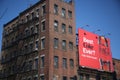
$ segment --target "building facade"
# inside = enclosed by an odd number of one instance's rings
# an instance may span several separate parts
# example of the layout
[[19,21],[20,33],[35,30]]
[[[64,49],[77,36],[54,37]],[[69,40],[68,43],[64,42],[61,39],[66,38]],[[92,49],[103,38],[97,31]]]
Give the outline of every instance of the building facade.
[[113,58],[113,63],[115,72],[115,76],[117,80],[120,80],[120,60],[118,59]]
[[15,18],[6,24],[4,25],[3,29],[2,46],[2,50],[1,54],[2,54],[1,58],[2,70],[2,74],[1,76],[2,80],[72,80],[76,77],[77,73],[77,69],[76,62],[77,64],[76,49],[76,38],[75,31],[76,29],[75,24],[74,5],[74,1],[72,0],[40,0],[39,2],[22,12]]

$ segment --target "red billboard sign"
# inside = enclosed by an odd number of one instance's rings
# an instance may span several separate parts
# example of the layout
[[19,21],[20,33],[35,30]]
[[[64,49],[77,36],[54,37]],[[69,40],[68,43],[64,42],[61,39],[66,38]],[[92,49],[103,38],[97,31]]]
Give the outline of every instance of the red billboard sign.
[[107,39],[103,37],[101,37],[96,34],[86,31],[82,29],[79,29],[78,32],[79,35],[78,36],[79,42],[78,40],[79,52],[79,65],[82,66],[95,69],[109,71],[113,71],[112,62],[112,56],[110,50],[110,43],[109,39]]

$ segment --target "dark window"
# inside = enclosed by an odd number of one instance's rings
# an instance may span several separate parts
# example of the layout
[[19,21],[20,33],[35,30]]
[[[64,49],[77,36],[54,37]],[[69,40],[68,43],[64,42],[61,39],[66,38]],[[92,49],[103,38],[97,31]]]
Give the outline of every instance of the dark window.
[[65,76],[63,76],[63,80],[67,80],[67,77]]
[[73,50],[73,42],[69,42],[69,49]]
[[74,77],[70,77],[70,80],[75,80]]
[[66,69],[67,67],[67,59],[65,58],[63,58],[63,68]]
[[62,24],[62,33],[66,33],[66,25],[64,24]]
[[57,31],[58,33],[58,21],[55,20],[54,23],[54,31]]
[[35,33],[34,32],[34,28],[32,26],[31,28],[31,34]]
[[41,39],[41,49],[44,49],[45,47],[45,38]]
[[73,59],[70,59],[70,68],[74,68],[74,63]]
[[45,67],[44,66],[44,56],[42,56],[41,59],[41,68]]
[[44,31],[45,29],[45,22],[44,20],[41,24],[41,31]]
[[39,24],[37,24],[35,28],[35,33],[38,33],[39,31]]
[[62,40],[62,49],[66,50],[66,40]]
[[39,46],[38,41],[36,41],[35,47],[37,50]]
[[32,61],[29,61],[29,70],[32,70]]
[[80,74],[80,79],[78,80],[83,80],[83,74]]
[[57,68],[58,68],[58,56],[54,56],[54,67]]
[[58,42],[59,44],[58,38],[54,38],[54,48],[58,48]]
[[70,25],[68,31],[71,35],[72,33],[72,27]]
[[31,43],[30,46],[30,50],[34,49],[33,48],[33,43]]
[[72,18],[72,11],[68,11],[68,17],[71,18]]
[[62,17],[64,17],[65,19],[66,15],[66,11],[63,7],[62,10]]
[[43,5],[42,8],[42,14],[43,16],[46,12],[46,5]]
[[86,80],[90,80],[90,76],[87,74],[85,75],[86,79]]
[[58,14],[58,5],[54,4],[54,13],[57,14]]
[[36,17],[39,17],[39,9],[36,9]]
[[38,59],[35,59],[35,69],[38,69]]
[[38,80],[38,77],[34,77],[34,80]]
[[31,19],[34,18],[34,12],[32,12],[31,15]]
[[28,78],[28,80],[33,80],[30,78]]
[[40,76],[40,80],[45,80],[45,77],[44,76]]

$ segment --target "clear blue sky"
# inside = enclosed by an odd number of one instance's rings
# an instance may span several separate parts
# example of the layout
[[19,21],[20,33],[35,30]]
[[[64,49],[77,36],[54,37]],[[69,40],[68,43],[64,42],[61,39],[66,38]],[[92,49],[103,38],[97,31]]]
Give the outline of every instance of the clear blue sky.
[[[120,59],[120,27],[120,0],[75,0],[75,2],[76,24],[77,29],[76,30],[80,27],[84,27],[84,29],[85,29],[92,32],[96,31],[96,34],[103,35],[110,38],[111,42],[111,47],[113,58],[115,58]],[[3,24],[4,24],[16,17],[18,14],[24,10],[29,7],[29,4],[33,4],[40,0],[0,0],[0,17],[4,12],[6,9],[6,12],[0,21],[0,45],[1,47],[2,37],[2,30]],[[102,30],[98,32],[95,30],[100,29]],[[107,35],[107,33],[111,33],[111,35]],[[86,27],[86,25],[89,25],[89,27]]]

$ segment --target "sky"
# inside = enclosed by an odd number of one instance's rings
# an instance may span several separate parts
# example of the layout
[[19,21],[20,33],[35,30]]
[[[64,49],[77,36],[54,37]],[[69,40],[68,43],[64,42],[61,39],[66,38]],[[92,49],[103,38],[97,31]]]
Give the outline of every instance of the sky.
[[[110,38],[111,44],[111,49],[113,57],[114,58],[120,59],[120,42],[120,0],[75,0],[75,7],[76,27],[76,31],[77,33],[77,29],[82,27],[82,28],[91,32],[93,32],[99,35],[103,35],[108,38]],[[14,18],[19,15],[19,13],[23,11],[29,7],[30,5],[35,3],[40,0],[0,0],[0,16],[3,16],[1,17],[0,18],[0,47],[1,49],[2,41],[2,33],[3,25],[5,24]],[[108,35],[109,32],[112,35]],[[100,31],[96,31],[99,29],[100,29]]]

